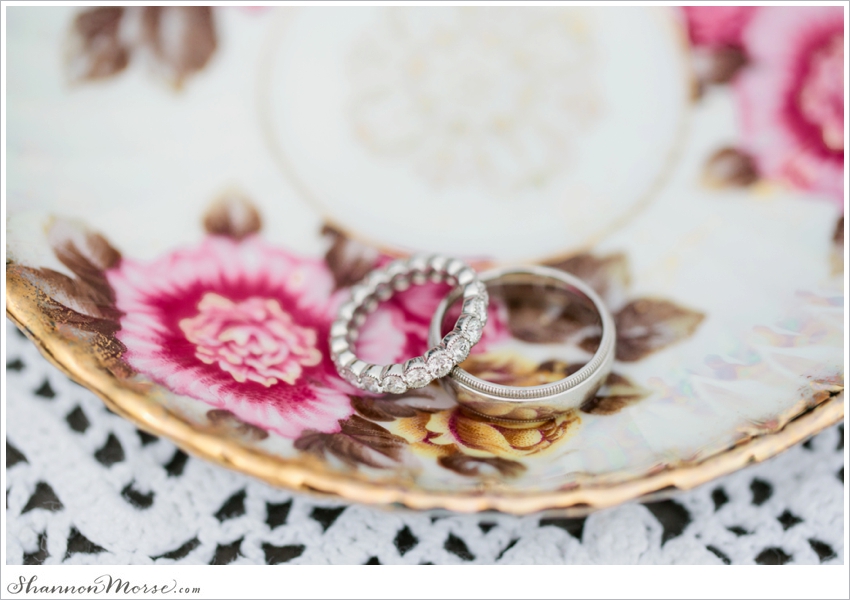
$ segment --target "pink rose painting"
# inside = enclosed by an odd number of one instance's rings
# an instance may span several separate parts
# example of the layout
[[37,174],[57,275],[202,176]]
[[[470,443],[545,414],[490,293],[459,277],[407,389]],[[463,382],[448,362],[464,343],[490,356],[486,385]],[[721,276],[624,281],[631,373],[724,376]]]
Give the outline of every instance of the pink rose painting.
[[[370,395],[341,380],[327,353],[328,332],[338,307],[345,299],[346,289],[335,289],[334,277],[325,260],[301,257],[263,240],[257,235],[242,232],[243,236],[210,235],[195,247],[178,249],[148,263],[125,257],[105,274],[115,295],[115,308],[122,313],[117,339],[127,348],[123,358],[132,368],[175,392],[230,412],[243,421],[293,440],[305,432],[338,433],[341,422],[353,414],[351,396]],[[398,362],[425,352],[430,316],[449,286],[431,283],[403,291],[378,308],[363,325],[356,349],[363,358],[379,364]],[[479,352],[508,334],[503,315],[493,308],[486,334],[476,348]],[[206,224],[209,231],[216,232],[215,224]]]
[[750,63],[734,83],[739,107],[743,138],[741,147],[753,156],[762,177],[783,182],[800,189],[822,193],[843,206],[844,120],[844,21],[842,7],[766,7],[758,10],[743,33],[743,39]]
[[340,294],[332,294],[332,278],[322,262],[296,256],[253,236],[238,242],[226,236],[210,236],[196,247],[177,250],[148,263],[126,258],[106,274],[115,294],[116,306],[123,314],[118,338],[127,348],[124,358],[133,367],[177,393],[196,398],[218,408],[227,409],[246,422],[289,438],[297,438],[305,428],[329,433],[338,430],[338,421],[352,414],[349,395],[358,392],[340,378],[323,348]]
[[743,7],[739,6],[682,7],[691,41],[697,50],[696,56],[710,56],[703,83],[722,84],[731,83],[738,111],[741,139],[737,147],[721,149],[710,158],[706,166],[707,180],[724,185],[749,185],[760,179],[774,181],[828,198],[843,208],[844,116],[844,20],[842,7],[794,6]]

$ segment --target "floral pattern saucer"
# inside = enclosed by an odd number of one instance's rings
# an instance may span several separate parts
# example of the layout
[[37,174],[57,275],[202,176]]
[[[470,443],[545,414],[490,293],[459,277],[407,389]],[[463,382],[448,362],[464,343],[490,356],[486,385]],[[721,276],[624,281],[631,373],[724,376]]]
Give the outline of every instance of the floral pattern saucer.
[[[10,9],[9,182],[6,279],[7,314],[58,368],[100,396],[111,410],[211,461],[290,489],[422,509],[585,512],[629,500],[663,497],[769,457],[843,418],[843,171],[843,138],[835,133],[844,96],[829,75],[843,71],[842,10],[821,8],[519,10],[437,9],[424,21],[405,10],[256,10],[168,8]],[[476,267],[532,260],[578,275],[597,291],[615,315],[618,335],[615,368],[595,398],[569,413],[537,422],[488,419],[465,410],[437,383],[392,398],[361,391],[339,378],[328,354],[328,329],[349,287],[376,266],[412,250],[437,251],[441,239],[458,239],[429,215],[419,221],[390,196],[427,194],[479,219],[471,238],[482,251],[463,253]],[[517,287],[494,294],[485,334],[463,366],[480,377],[509,385],[536,385],[570,375],[593,353],[598,333],[587,310],[539,290]],[[425,351],[428,323],[447,286],[430,284],[400,292],[369,317],[358,340],[359,353],[373,362],[393,363]],[[596,155],[598,144],[641,131],[645,117],[664,133],[643,145],[657,153],[643,161],[626,142],[617,156],[632,159],[613,185],[608,173],[574,170]],[[621,106],[623,78],[646,58],[642,51],[666,57],[629,84],[656,90],[675,110],[645,113],[643,91]],[[294,88],[306,63],[326,82],[341,81],[332,102],[314,89],[315,106]],[[561,214],[591,210],[594,200],[620,212],[583,227],[557,227]],[[524,205],[542,213],[514,237],[503,229]],[[346,33],[320,54],[312,35],[323,24]],[[565,120],[550,135],[533,120],[549,110]],[[388,192],[374,192],[366,171],[389,176]],[[510,77],[513,59],[522,60],[533,78]],[[777,30],[796,42],[779,50],[769,39]],[[515,39],[511,21],[541,36]],[[399,46],[405,63],[390,63],[386,49]],[[460,98],[482,111],[455,114]],[[621,37],[629,19],[643,30]],[[650,34],[654,46],[629,47]],[[152,85],[151,73],[172,87]],[[499,166],[513,152],[510,171]],[[492,193],[492,211],[480,202]]]

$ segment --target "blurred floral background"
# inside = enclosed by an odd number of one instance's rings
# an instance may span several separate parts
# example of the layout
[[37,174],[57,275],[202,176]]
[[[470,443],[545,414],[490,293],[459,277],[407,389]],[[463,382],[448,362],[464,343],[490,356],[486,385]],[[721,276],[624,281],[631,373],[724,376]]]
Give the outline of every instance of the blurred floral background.
[[734,147],[721,149],[711,157],[706,169],[707,181],[720,185],[752,185],[763,179],[823,194],[833,199],[837,206],[843,206],[844,116],[844,35],[842,11],[832,7],[685,7],[684,12],[694,50],[697,72],[701,86],[730,85],[734,94],[741,135],[740,143]]
[[[832,7],[693,6],[680,9],[692,47],[697,98],[713,86],[729,86],[734,95],[741,138],[736,146],[720,149],[706,162],[706,183],[720,186],[749,186],[765,179],[828,195],[841,207],[843,203],[844,103],[844,35],[842,10]],[[218,47],[214,7],[100,7],[80,11],[71,24],[66,73],[73,82],[92,82],[120,76],[132,61],[147,61],[154,73],[179,91],[193,75],[205,68]],[[586,88],[585,76],[568,72],[571,89]],[[577,69],[587,59],[570,51],[553,53],[553,57],[568,55]],[[592,116],[594,100],[590,97],[578,100],[584,113]],[[244,8],[263,19],[268,8]],[[398,142],[378,138],[372,142],[381,146]],[[558,76],[559,66],[554,63],[548,76]],[[354,118],[365,126],[370,117],[363,115]],[[484,21],[480,26],[498,26],[498,21]],[[565,39],[555,37],[555,45]]]

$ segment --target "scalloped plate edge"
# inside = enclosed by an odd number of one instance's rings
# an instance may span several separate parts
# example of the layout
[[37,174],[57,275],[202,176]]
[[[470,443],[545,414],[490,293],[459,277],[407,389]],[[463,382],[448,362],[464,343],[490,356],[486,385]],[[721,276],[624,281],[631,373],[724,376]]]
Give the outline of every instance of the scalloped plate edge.
[[398,505],[417,510],[443,509],[459,512],[477,512],[491,510],[518,515],[546,511],[572,517],[631,501],[654,501],[669,497],[680,491],[691,489],[751,464],[764,461],[844,419],[844,391],[839,393],[784,423],[773,432],[752,436],[698,463],[678,465],[628,481],[599,486],[586,485],[558,491],[523,494],[507,494],[493,489],[474,494],[455,495],[378,484],[360,476],[345,475],[329,470],[317,460],[304,462],[282,459],[244,447],[234,440],[195,430],[161,405],[143,394],[124,387],[117,378],[99,365],[91,353],[78,352],[44,321],[27,282],[7,272],[6,285],[7,315],[50,362],[71,379],[98,395],[109,409],[149,433],[167,438],[188,453],[227,468],[253,476],[272,485],[303,493],[335,496],[348,501],[377,505]]

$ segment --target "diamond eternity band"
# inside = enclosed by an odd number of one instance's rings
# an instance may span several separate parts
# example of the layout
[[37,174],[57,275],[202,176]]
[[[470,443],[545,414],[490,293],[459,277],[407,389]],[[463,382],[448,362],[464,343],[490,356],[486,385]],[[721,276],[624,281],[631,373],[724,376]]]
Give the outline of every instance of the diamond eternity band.
[[[475,271],[463,261],[439,255],[417,255],[407,259],[400,259],[373,271],[350,289],[350,297],[339,309],[336,321],[331,326],[329,343],[332,359],[340,376],[356,387],[374,393],[402,394],[409,389],[422,387],[434,380],[445,376],[459,363],[466,359],[473,345],[479,341],[487,321],[488,294]],[[353,349],[358,333],[368,314],[374,311],[380,303],[413,285],[420,285],[429,281],[450,283],[456,298],[463,296],[462,313],[453,329],[423,355],[412,358],[401,364],[377,365],[358,359]]]

